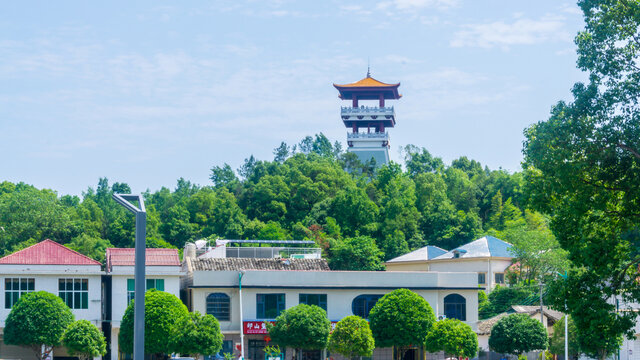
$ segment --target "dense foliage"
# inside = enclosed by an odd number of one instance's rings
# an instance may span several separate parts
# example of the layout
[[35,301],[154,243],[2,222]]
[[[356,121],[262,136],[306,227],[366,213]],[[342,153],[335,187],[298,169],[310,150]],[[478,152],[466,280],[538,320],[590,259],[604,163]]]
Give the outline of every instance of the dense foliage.
[[548,339],[546,330],[540,321],[533,319],[527,314],[512,314],[502,318],[493,326],[489,340],[489,347],[494,351],[501,353],[518,355],[532,351],[539,350],[546,350],[548,343]]
[[458,358],[474,358],[478,350],[478,343],[477,336],[470,326],[457,319],[445,319],[436,323],[427,335],[425,340],[426,346],[426,350],[432,353],[443,351],[448,354]]
[[[549,340],[549,349],[551,353],[564,356],[565,350],[565,318],[564,316],[553,325],[553,333]],[[581,355],[580,346],[577,337],[577,332],[575,324],[570,316],[568,319],[568,334],[569,356],[571,360],[577,360]]]
[[496,286],[492,292],[488,296],[484,295],[488,301],[481,306],[479,305],[479,319],[486,319],[507,311],[514,305],[522,304],[524,300],[533,294],[534,287],[516,286],[506,287]]
[[300,350],[305,349],[315,350],[316,349],[323,349],[327,346],[329,335],[331,328],[331,323],[323,309],[314,305],[299,304],[282,312],[276,319],[274,325],[268,324],[269,335],[274,343],[283,348],[288,347],[295,348],[300,354]]
[[397,358],[401,359],[404,355],[404,351],[411,346],[422,345],[426,336],[431,329],[436,320],[433,310],[427,301],[419,295],[407,289],[397,289],[380,298],[369,314],[370,325],[377,347],[397,347]]
[[62,341],[71,356],[76,356],[81,360],[86,360],[105,355],[107,351],[105,338],[102,332],[93,324],[87,320],[79,320],[69,325],[69,326],[64,333]]
[[39,291],[23,294],[13,306],[6,320],[4,331],[4,342],[9,345],[25,346],[31,348],[38,359],[46,358],[53,348],[60,345],[66,328],[73,322],[74,316],[69,308],[60,297],[45,291]]
[[[528,203],[523,191],[523,178],[520,173],[510,174],[503,170],[490,170],[476,161],[462,157],[447,165],[424,149],[411,146],[405,148],[405,170],[395,162],[377,169],[357,164],[352,153],[345,153],[321,134],[305,139],[293,149],[284,143],[276,149],[274,161],[262,161],[250,156],[236,172],[227,164],[211,168],[211,186],[197,186],[181,178],[173,190],[167,188],[144,192],[147,211],[147,240],[150,247],[183,247],[185,242],[205,238],[252,239],[313,239],[330,260],[335,255],[334,266],[345,269],[353,266],[343,261],[344,257],[354,257],[358,268],[373,270],[381,268],[381,262],[426,245],[433,245],[451,249],[486,234],[521,229],[525,234],[532,229],[546,229],[544,218],[536,225],[525,219]],[[103,262],[105,247],[133,247],[134,218],[112,199],[113,192],[126,193],[132,191],[126,183],[111,184],[103,177],[95,188],[89,188],[80,196],[58,196],[53,190],[40,190],[23,183],[0,182],[0,254],[6,254],[49,238]],[[346,168],[355,169],[360,171],[345,172]],[[357,249],[364,243],[364,250]]]
[[221,349],[224,336],[221,331],[218,320],[213,316],[209,314],[203,315],[196,311],[183,318],[178,323],[174,330],[176,330],[171,339],[174,343],[174,350],[182,355],[190,355],[197,359],[202,355],[206,356],[217,354]]
[[[170,354],[177,351],[175,342],[169,341],[177,331],[176,327],[184,323],[184,319],[190,316],[186,307],[175,295],[169,293],[151,289],[146,292],[145,297],[145,341],[144,350],[145,354]],[[134,300],[129,303],[122,319],[120,331],[118,337],[119,345],[122,352],[130,354],[133,352],[134,326]]]
[[[560,244],[568,253],[574,267],[568,273],[568,278],[554,283],[555,305],[561,311],[565,300],[568,310],[576,325],[581,350],[590,356],[603,359],[617,351],[623,335],[633,338],[637,313],[629,307],[640,300],[640,284],[637,280],[640,260],[640,229],[637,224],[640,213],[640,107],[640,68],[637,61],[640,56],[640,0],[579,0],[578,4],[584,13],[585,27],[575,39],[578,49],[578,67],[589,74],[588,82],[574,84],[572,103],[560,102],[553,108],[549,120],[537,123],[525,131],[525,167],[533,206],[551,216],[551,227]],[[614,297],[618,299],[623,311],[616,311]]]
[[331,351],[336,352],[349,359],[357,357],[370,357],[375,347],[375,342],[369,324],[366,320],[354,315],[343,318],[337,323],[329,338],[328,347]]

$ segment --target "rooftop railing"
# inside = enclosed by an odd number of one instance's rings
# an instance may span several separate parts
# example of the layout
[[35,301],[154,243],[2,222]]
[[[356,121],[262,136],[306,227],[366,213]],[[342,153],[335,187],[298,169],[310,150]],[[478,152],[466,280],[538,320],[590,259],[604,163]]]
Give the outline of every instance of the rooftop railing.
[[354,133],[348,132],[347,134],[347,138],[350,139],[388,139],[390,135],[386,132],[363,133]]
[[363,106],[359,107],[341,107],[341,114],[359,114],[364,115],[368,114],[389,115],[393,115],[395,114],[393,106],[389,107],[374,107]]
[[321,248],[307,248],[285,247],[226,247],[226,258],[290,258],[321,259]]

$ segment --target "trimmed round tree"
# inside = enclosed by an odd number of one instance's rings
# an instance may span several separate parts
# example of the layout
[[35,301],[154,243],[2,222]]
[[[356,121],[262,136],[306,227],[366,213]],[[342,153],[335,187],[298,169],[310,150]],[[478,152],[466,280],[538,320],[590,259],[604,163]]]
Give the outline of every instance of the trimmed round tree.
[[296,349],[297,354],[300,355],[302,349],[316,350],[317,349],[323,349],[327,346],[331,325],[326,313],[322,308],[314,305],[300,304],[282,312],[276,319],[273,325],[268,324],[269,335],[274,343],[282,347],[290,347]]
[[330,350],[338,353],[350,359],[365,356],[370,357],[375,347],[375,342],[368,322],[360,317],[353,315],[344,318],[337,323],[329,338],[328,347]]
[[381,347],[389,347],[393,346],[397,348],[396,357],[400,360],[407,349],[412,346],[422,346],[426,336],[431,329],[436,320],[433,310],[427,301],[419,295],[407,289],[397,289],[385,295],[378,301],[369,314],[369,320],[376,346]]
[[106,341],[104,336],[100,330],[88,320],[78,320],[69,326],[64,333],[62,341],[71,356],[76,356],[81,360],[88,360],[106,354]]
[[478,343],[477,336],[470,326],[457,319],[448,319],[436,322],[432,329],[425,338],[426,350],[433,353],[443,351],[447,354],[452,355],[458,358],[474,358],[478,349]]
[[202,316],[198,311],[191,313],[175,328],[175,332],[172,338],[174,342],[174,350],[182,355],[191,355],[198,360],[200,354],[205,356],[217,354],[222,347],[222,343],[224,336],[221,332],[218,320],[213,316],[209,314]]
[[[186,307],[175,295],[165,292],[153,289],[146,291],[145,298],[145,354],[168,354],[175,352],[174,347],[175,343],[169,340],[175,332],[175,327],[183,321],[188,315],[188,311]],[[134,299],[129,305],[125,311],[121,324],[120,331],[118,338],[121,351],[129,354],[133,353]]]
[[4,331],[4,342],[9,345],[17,345],[31,348],[38,359],[48,356],[53,348],[61,344],[61,340],[66,328],[74,321],[74,316],[70,309],[59,296],[43,291],[24,293],[13,306],[6,320]]
[[546,330],[540,321],[531,318],[526,314],[512,314],[501,319],[493,326],[489,340],[489,347],[494,351],[501,353],[520,355],[520,354],[536,350],[546,350],[548,343],[548,338]]

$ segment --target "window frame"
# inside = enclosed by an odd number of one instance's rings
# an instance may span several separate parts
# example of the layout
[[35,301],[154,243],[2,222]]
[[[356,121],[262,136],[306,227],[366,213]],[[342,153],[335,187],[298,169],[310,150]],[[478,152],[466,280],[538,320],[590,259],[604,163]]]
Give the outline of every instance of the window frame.
[[[205,310],[206,314],[213,315],[219,322],[226,321],[231,321],[231,304],[230,297],[227,293],[218,292],[214,293],[209,293],[205,299]],[[215,304],[210,304],[210,297],[212,301],[213,297],[221,299],[224,299],[224,301],[218,301],[217,306],[226,306],[226,317],[222,316],[217,316],[214,311],[210,311],[210,305],[212,306],[217,305]]]
[[[352,301],[352,311],[353,315],[361,316],[364,319],[368,319],[371,310],[375,305],[379,299],[385,295],[375,294],[362,294],[355,297]],[[357,301],[363,301],[363,304],[358,304]],[[359,311],[363,308],[362,312]]]
[[70,309],[79,310],[84,309],[88,309],[88,305],[89,301],[88,296],[89,292],[88,287],[88,278],[58,278],[58,295]]
[[[14,304],[19,300],[21,296],[27,293],[35,291],[35,278],[25,277],[6,277],[5,280],[5,309],[11,309]],[[16,289],[13,288],[14,282],[16,282],[18,288]],[[9,284],[10,284],[11,289],[7,289]]]
[[[447,318],[456,319],[462,321],[466,321],[467,316],[466,312],[466,308],[467,302],[465,297],[457,293],[451,293],[444,297],[443,302],[443,306],[444,314]],[[447,303],[447,298],[452,299]]]
[[[156,289],[159,291],[164,291],[164,286],[165,278],[145,278],[145,292],[151,289]],[[135,295],[135,278],[127,278],[127,305],[134,299]]]
[[[299,296],[299,304],[314,305],[315,305],[321,308],[326,312],[327,312],[328,305],[327,298],[327,294],[325,293],[300,293]],[[308,299],[311,295],[311,297],[316,297],[317,295],[318,299],[317,304],[315,303],[309,303]]]
[[[272,320],[282,313],[286,308],[286,293],[257,293],[256,296],[256,319],[261,320]],[[276,307],[276,312],[275,316],[271,317],[267,317],[269,309],[267,309],[267,298],[272,296],[276,297],[275,302]]]
[[[487,285],[487,273],[485,272],[478,272],[478,284],[481,285]],[[483,280],[481,283],[480,278],[482,275]]]
[[[505,284],[505,276],[504,272],[495,272],[494,275],[494,283],[497,284]],[[498,281],[498,275],[500,275],[501,279],[501,281]]]

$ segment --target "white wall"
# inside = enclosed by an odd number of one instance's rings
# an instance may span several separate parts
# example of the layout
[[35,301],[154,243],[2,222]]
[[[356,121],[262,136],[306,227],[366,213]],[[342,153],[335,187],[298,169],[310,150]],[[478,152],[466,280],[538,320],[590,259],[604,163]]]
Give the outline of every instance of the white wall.
[[437,272],[475,272],[476,274],[482,272],[486,273],[486,280],[487,284],[483,285],[488,289],[492,289],[496,286],[494,274],[497,273],[504,273],[507,268],[511,265],[511,259],[491,258],[473,258],[469,259],[461,258],[456,259],[452,259],[433,261],[429,261],[429,270]]
[[6,319],[11,309],[5,309],[5,279],[14,277],[19,278],[35,278],[34,291],[46,291],[56,295],[59,295],[58,288],[59,284],[58,279],[65,278],[69,278],[88,279],[88,309],[71,309],[77,321],[81,319],[92,321],[91,322],[100,328],[102,319],[101,277],[102,273],[99,265],[76,266],[74,265],[10,265],[0,265],[0,288],[3,294],[0,298],[0,327],[4,328]]

